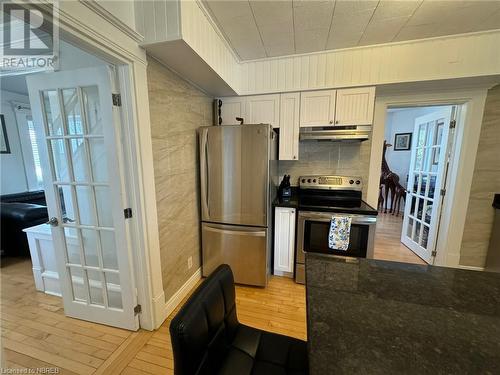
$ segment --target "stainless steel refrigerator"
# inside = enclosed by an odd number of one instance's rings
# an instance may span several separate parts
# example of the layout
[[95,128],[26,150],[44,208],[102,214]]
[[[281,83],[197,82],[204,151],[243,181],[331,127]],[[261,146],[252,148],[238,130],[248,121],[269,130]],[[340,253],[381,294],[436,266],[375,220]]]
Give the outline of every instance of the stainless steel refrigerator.
[[242,125],[201,127],[199,133],[201,219],[202,243],[202,274],[207,277],[218,265],[225,263],[231,265],[236,283],[261,286],[265,286],[270,269],[271,240],[272,232],[271,203],[275,196],[277,177],[276,169],[277,137],[270,124],[246,124]]

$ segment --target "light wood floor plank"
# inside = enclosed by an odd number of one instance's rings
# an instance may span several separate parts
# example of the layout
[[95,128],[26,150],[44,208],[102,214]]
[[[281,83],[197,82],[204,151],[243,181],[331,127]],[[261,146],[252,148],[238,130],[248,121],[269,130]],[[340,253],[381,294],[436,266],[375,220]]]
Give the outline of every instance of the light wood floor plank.
[[78,374],[84,375],[93,373],[95,369],[91,367],[49,352],[49,351],[40,349],[32,346],[21,343],[8,339],[3,339],[2,342],[3,348],[32,357],[33,357],[57,367],[72,371]]
[[131,367],[127,367],[120,373],[123,375],[147,375],[150,373]]
[[166,369],[166,368],[135,358],[129,363],[129,367],[132,367],[146,372],[150,374],[159,375],[163,375],[167,373],[168,369]]
[[425,262],[404,245],[401,242],[401,237],[403,220],[401,215],[397,217],[390,214],[379,213],[377,219],[374,250],[374,258],[377,259],[402,262],[407,263],[422,264],[426,264]]
[[167,358],[163,356],[159,356],[154,354],[148,353],[144,351],[140,351],[136,356],[136,358],[144,361],[150,363],[163,367],[173,369],[173,361],[171,358]]
[[125,341],[106,361],[94,374],[104,374],[113,373],[118,374],[126,367],[129,362],[146,343],[152,337],[152,332],[145,331],[141,330],[130,335]]
[[[9,349],[3,348],[3,354],[8,362],[13,362],[20,366],[31,369],[44,368],[52,368],[56,367],[53,364],[45,362],[39,359],[35,358],[31,356],[16,352]],[[66,375],[76,375],[76,373],[72,371],[61,368],[59,368],[59,374]]]
[[[140,330],[134,333],[121,329],[65,317],[61,298],[35,291],[30,260],[15,259],[2,262],[1,273],[0,323],[2,343],[2,366],[16,368],[60,367],[60,374],[123,374],[127,375],[162,374],[173,374],[173,357],[169,329],[170,321],[179,309],[179,305],[156,332]],[[271,277],[267,288],[258,288],[236,285],[236,298],[238,317],[241,323],[261,329],[303,339],[307,337],[306,320],[305,287],[295,283],[292,279],[281,277]],[[391,215],[380,214],[376,230],[375,258],[423,264],[425,263],[400,242],[402,220]]]

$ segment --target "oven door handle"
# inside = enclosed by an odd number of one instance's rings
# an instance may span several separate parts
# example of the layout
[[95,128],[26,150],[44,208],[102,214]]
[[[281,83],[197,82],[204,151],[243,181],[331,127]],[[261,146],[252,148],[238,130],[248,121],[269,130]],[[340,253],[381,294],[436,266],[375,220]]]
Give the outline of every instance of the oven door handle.
[[351,217],[351,224],[362,225],[372,225],[376,224],[376,216],[351,215],[331,214],[320,213],[308,212],[299,212],[299,219],[308,220],[325,221],[323,222],[331,221],[332,217]]

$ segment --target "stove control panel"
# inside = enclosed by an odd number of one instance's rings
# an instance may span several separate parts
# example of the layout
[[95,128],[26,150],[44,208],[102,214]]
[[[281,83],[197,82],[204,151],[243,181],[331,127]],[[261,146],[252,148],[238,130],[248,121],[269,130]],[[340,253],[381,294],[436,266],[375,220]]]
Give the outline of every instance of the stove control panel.
[[360,177],[352,176],[320,176],[317,175],[313,176],[301,176],[299,179],[299,187],[302,189],[316,189],[339,190],[362,190],[362,180]]

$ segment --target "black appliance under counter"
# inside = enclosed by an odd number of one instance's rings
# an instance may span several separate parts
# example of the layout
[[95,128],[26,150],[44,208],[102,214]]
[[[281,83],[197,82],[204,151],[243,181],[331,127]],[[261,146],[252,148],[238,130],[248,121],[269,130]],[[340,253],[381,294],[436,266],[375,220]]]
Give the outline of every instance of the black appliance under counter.
[[339,257],[308,253],[306,257],[306,287],[310,375],[342,374],[500,374],[500,273],[483,272],[432,266],[417,265],[368,259]]

